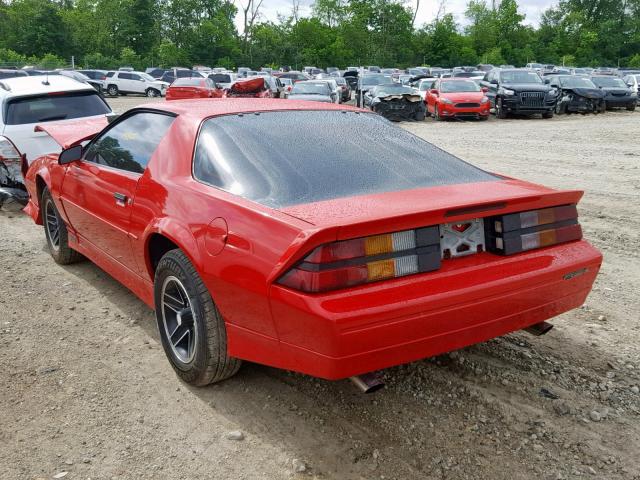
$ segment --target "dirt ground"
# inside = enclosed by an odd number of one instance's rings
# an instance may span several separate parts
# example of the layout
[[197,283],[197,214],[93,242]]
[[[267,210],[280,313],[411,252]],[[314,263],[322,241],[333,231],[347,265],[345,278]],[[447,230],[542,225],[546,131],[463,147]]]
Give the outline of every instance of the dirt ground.
[[[446,355],[387,370],[384,374],[388,386],[374,395],[360,395],[348,381],[330,382],[247,363],[236,377],[221,384],[199,389],[181,383],[170,368],[160,345],[152,312],[117,282],[89,262],[61,268],[47,254],[43,231],[22,214],[0,213],[0,479],[280,479],[284,478],[353,479],[510,479],[640,479],[640,332],[638,296],[640,291],[640,142],[640,113],[614,112],[599,116],[477,122],[408,123],[403,127],[483,168],[559,188],[585,189],[580,211],[585,236],[604,252],[605,261],[596,286],[584,307],[552,320],[556,328],[543,338],[516,333]],[[129,97],[111,101],[117,111],[147,100]],[[242,432],[242,441],[227,438],[234,431]]]

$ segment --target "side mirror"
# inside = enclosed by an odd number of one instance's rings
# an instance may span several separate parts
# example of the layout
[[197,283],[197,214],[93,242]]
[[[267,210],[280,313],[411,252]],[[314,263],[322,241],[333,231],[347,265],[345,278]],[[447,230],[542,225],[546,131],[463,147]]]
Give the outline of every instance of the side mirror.
[[439,91],[436,89],[430,89],[429,92],[430,94],[435,95],[439,95]]
[[483,87],[482,86],[481,91],[484,93],[488,92],[489,88],[488,90],[488,87]]
[[82,150],[83,150],[81,145],[77,145],[62,151],[59,156],[58,161],[59,165],[65,165],[80,160],[82,156]]

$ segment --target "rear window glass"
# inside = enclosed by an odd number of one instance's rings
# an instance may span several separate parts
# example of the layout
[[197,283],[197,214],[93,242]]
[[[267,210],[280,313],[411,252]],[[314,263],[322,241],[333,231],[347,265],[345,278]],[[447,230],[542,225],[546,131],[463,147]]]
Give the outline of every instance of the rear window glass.
[[72,92],[61,94],[24,97],[11,100],[8,104],[5,118],[8,125],[30,124],[51,121],[64,120],[106,114],[112,112],[96,92],[87,92]]
[[232,79],[230,75],[226,74],[213,74],[209,75],[210,80],[211,78],[214,82],[219,83],[231,83]]
[[494,176],[468,164],[376,115],[336,111],[285,111],[215,117],[204,121],[197,143],[193,167],[195,179],[264,205],[275,208],[352,196],[433,186],[496,180]]

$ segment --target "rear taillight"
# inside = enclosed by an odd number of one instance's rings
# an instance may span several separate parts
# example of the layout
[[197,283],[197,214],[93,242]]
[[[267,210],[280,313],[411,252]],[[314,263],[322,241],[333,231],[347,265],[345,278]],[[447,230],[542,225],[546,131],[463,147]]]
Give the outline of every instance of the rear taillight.
[[0,135],[0,161],[7,163],[16,163],[20,162],[22,157],[20,153],[13,143],[6,137]]
[[437,270],[440,266],[440,235],[438,226],[424,228],[335,242],[319,246],[310,253],[297,265],[280,278],[278,282],[282,285],[299,290],[312,293],[328,291],[423,272]]
[[577,220],[578,216],[576,205],[567,205],[492,217],[485,222],[486,227],[487,249],[491,252],[506,255],[581,239],[582,235],[581,227]]
[[509,255],[529,250],[581,239],[582,231],[577,219],[578,215],[575,205],[562,206],[465,221],[329,243],[317,247],[277,281],[281,285],[305,292],[316,293],[345,288],[439,269],[442,259],[448,261],[459,257],[487,251],[498,255]]

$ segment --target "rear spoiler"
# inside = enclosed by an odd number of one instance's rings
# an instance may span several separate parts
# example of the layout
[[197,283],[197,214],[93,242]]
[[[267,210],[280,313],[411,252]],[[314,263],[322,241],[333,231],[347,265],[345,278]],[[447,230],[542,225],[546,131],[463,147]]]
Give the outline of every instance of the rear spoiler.
[[92,138],[106,127],[110,122],[107,116],[90,119],[80,119],[77,121],[57,122],[53,122],[37,125],[33,130],[37,132],[45,132],[57,142],[63,149],[67,149]]

